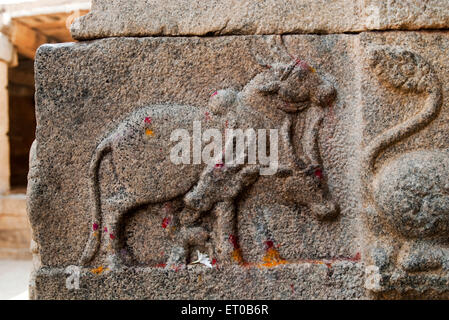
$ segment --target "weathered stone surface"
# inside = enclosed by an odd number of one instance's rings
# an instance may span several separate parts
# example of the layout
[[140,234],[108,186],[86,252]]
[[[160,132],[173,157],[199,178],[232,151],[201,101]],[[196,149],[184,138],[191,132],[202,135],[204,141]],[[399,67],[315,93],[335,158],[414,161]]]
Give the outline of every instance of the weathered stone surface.
[[182,1],[172,0],[161,1],[121,0],[114,1],[94,0],[91,13],[81,18],[72,25],[72,35],[77,39],[92,39],[122,36],[146,36],[163,35],[167,36],[190,35],[230,35],[316,33],[332,33],[355,32],[370,30],[389,30],[394,29],[413,30],[447,28],[449,24],[449,3],[445,0],[405,0],[401,1],[365,0],[265,0],[261,1],[245,0],[202,1],[186,0]]
[[116,271],[106,271],[101,274],[95,274],[85,269],[80,270],[80,286],[78,290],[66,288],[66,283],[72,273],[71,269],[42,268],[33,275],[32,284],[32,299],[130,299],[225,299],[229,300],[244,299],[354,299],[365,298],[365,292],[363,288],[363,268],[360,264],[348,262],[337,262],[330,268],[323,264],[306,263],[300,264],[279,266],[275,268],[239,267],[227,267],[219,269],[209,269],[204,266],[178,270],[159,268],[135,268]]
[[[64,268],[73,264],[109,268],[113,274],[120,271],[122,266],[137,267],[175,266],[195,259],[197,248],[217,259],[217,265],[240,264],[259,265],[263,268],[280,268],[285,263],[300,268],[304,260],[322,263],[360,261],[356,225],[359,201],[353,174],[356,155],[351,148],[358,141],[351,131],[346,130],[355,120],[355,77],[352,69],[343,67],[355,63],[354,36],[339,35],[335,36],[286,36],[283,40],[278,37],[174,38],[119,38],[72,44],[42,46],[38,52],[36,67],[38,128],[29,178],[29,214],[42,265],[46,268]],[[171,146],[167,139],[172,130],[179,127],[191,130],[194,118],[202,121],[204,127],[229,126],[279,129],[283,133],[287,118],[298,127],[286,130],[287,143],[280,146],[280,166],[287,166],[278,175],[255,178],[249,169],[213,168],[199,176],[204,166],[174,166],[168,159]],[[293,147],[307,170],[292,169],[294,153],[288,149],[290,130],[297,136]],[[188,210],[204,211],[199,224]],[[266,70],[255,60],[260,57],[273,64]],[[363,297],[361,293],[341,292],[341,298]],[[229,91],[214,91],[233,87],[238,96],[234,103]],[[279,82],[279,93],[269,91],[281,76],[285,79]],[[181,252],[187,246],[186,257],[173,249],[180,247]],[[303,62],[294,61],[290,55],[301,58]],[[236,273],[246,277],[244,268]],[[290,65],[291,75],[284,73]]]
[[365,126],[363,131],[364,149],[361,163],[364,188],[365,215],[367,230],[364,237],[365,261],[372,272],[367,282],[367,287],[385,297],[394,297],[416,293],[429,297],[446,297],[448,290],[449,255],[447,237],[449,201],[447,173],[448,167],[448,93],[447,49],[449,45],[448,33],[442,32],[389,32],[378,34],[369,33],[361,35],[361,46],[366,67],[361,77],[361,94],[364,106],[363,115]]
[[[40,47],[36,63],[37,117],[38,123],[29,176],[28,209],[40,262],[32,281],[33,298],[113,299],[120,298],[275,298],[280,299],[313,298],[341,299],[417,297],[440,298],[449,296],[449,248],[446,237],[449,213],[447,164],[449,105],[448,32],[384,32],[359,34],[263,36],[118,38]],[[174,165],[168,158],[174,143],[169,140],[172,130],[183,128],[191,133],[194,120],[205,128],[262,128],[279,129],[279,170],[273,176],[261,176],[258,165]],[[215,260],[212,269],[194,263],[200,251]],[[80,289],[73,288],[73,275],[79,274]]]

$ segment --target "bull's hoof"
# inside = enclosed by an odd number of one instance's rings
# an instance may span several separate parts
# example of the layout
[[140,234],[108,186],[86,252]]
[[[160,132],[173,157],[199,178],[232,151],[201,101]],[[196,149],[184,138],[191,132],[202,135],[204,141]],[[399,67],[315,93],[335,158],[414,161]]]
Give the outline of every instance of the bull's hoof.
[[181,265],[185,265],[187,261],[187,254],[185,248],[181,246],[174,246],[171,251],[170,254],[167,264],[168,267],[176,267]]
[[117,254],[112,254],[108,255],[106,260],[107,262],[107,269],[110,270],[114,270],[116,271],[124,268],[124,266],[120,258]]

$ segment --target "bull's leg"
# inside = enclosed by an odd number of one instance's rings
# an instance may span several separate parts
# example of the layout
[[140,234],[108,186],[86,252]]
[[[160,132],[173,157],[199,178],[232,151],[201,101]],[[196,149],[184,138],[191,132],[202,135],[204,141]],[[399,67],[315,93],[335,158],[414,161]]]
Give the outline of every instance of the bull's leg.
[[221,264],[239,264],[243,262],[242,260],[240,246],[237,233],[236,210],[234,203],[231,201],[224,201],[216,204],[214,211],[217,221],[217,255]]
[[117,212],[112,215],[109,223],[107,227],[109,232],[106,234],[108,246],[108,264],[110,269],[116,269],[121,267],[123,263],[120,256],[120,249],[122,248],[121,237],[121,229],[122,212]]
[[121,220],[120,217],[121,215],[119,210],[108,212],[108,217],[105,223],[104,232],[105,240],[107,248],[107,265],[109,269],[116,269],[120,267],[122,263],[120,259],[119,252],[121,246],[120,243],[120,236],[121,232],[119,232],[120,225],[119,221]]
[[170,255],[168,259],[167,264],[169,267],[176,267],[184,265],[187,263],[187,250],[189,249],[185,247],[184,243],[176,243],[171,249]]
[[195,224],[200,216],[200,212],[186,208],[180,213],[180,222],[183,227],[181,229],[178,234],[176,238],[175,244],[172,249],[167,264],[170,266],[175,266],[184,265],[188,263],[188,258],[190,247],[190,239],[195,237],[195,230],[198,232],[195,228],[185,226],[191,226]]
[[131,209],[135,203],[130,195],[129,197],[122,197],[109,200],[107,207],[105,223],[104,232],[107,248],[107,263],[109,269],[116,269],[122,267],[123,263],[120,252],[123,247],[123,241],[122,232],[124,216]]

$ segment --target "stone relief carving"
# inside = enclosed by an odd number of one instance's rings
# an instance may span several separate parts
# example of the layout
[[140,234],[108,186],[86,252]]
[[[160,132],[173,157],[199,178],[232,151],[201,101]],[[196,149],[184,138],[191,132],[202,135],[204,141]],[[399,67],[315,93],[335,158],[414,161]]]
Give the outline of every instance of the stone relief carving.
[[[449,35],[444,32],[396,32],[359,32],[355,34],[290,34],[279,38],[287,45],[279,49],[273,31],[265,36],[112,38],[80,43],[41,46],[36,55],[36,140],[31,153],[28,190],[28,209],[35,245],[32,251],[39,263],[35,265],[31,283],[33,299],[285,299],[444,298],[449,297],[448,220],[449,204],[448,109],[446,60]],[[276,129],[279,134],[279,169],[274,176],[261,175],[262,164],[228,165],[218,158],[215,163],[174,164],[169,158],[174,142],[170,138],[174,130],[185,129],[193,137],[193,121],[201,124],[203,134],[207,129]],[[289,50],[314,64],[317,70],[289,54]],[[210,261],[195,266],[207,253]],[[201,141],[199,149],[204,150],[209,141]],[[79,277],[79,291],[72,277]]]
[[417,54],[400,48],[383,46],[372,46],[368,54],[371,69],[382,83],[400,92],[416,94],[423,98],[422,107],[417,113],[405,121],[382,133],[367,145],[364,152],[363,166],[366,210],[366,218],[375,238],[369,246],[368,261],[371,265],[366,284],[367,288],[377,292],[400,288],[400,283],[406,279],[409,284],[416,280],[414,288],[419,289],[420,285],[429,286],[437,282],[429,280],[434,275],[444,277],[444,272],[449,270],[449,253],[446,239],[449,228],[449,155],[447,150],[421,150],[408,152],[390,160],[377,171],[375,164],[378,157],[382,152],[404,139],[420,131],[438,116],[442,103],[442,93],[441,84],[430,64]]
[[[239,92],[230,89],[217,91],[211,98],[206,109],[183,105],[152,105],[134,111],[100,142],[92,158],[89,172],[91,183],[92,213],[91,232],[80,262],[81,266],[89,264],[95,256],[102,241],[101,231],[107,231],[110,236],[104,238],[109,249],[108,263],[111,269],[125,264],[119,253],[124,245],[122,230],[127,214],[144,206],[174,202],[181,203],[177,208],[173,223],[177,232],[172,232],[177,244],[173,247],[168,264],[184,264],[189,262],[192,248],[200,246],[222,264],[242,262],[238,244],[235,199],[258,180],[260,165],[208,166],[204,164],[188,165],[174,165],[162,151],[170,142],[170,133],[181,127],[189,128],[194,121],[200,121],[203,128],[217,128],[222,131],[226,128],[261,128],[278,129],[280,133],[279,170],[274,177],[283,179],[282,186],[273,185],[273,190],[278,189],[279,200],[308,206],[318,219],[329,219],[338,215],[338,206],[331,198],[327,189],[318,147],[318,137],[324,108],[332,102],[336,94],[334,86],[305,62],[297,60],[289,64],[275,63],[256,76]],[[103,159],[111,155],[114,179],[119,183],[114,196],[103,200],[99,172]],[[211,213],[216,219],[215,228],[202,222],[202,218]],[[156,130],[151,129],[150,122],[164,123]],[[215,234],[213,244],[211,233]]]

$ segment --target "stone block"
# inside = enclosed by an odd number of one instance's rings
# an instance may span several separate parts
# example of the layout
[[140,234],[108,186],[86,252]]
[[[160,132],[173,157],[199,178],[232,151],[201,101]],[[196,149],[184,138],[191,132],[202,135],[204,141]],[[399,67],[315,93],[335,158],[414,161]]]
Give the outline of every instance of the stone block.
[[[442,298],[448,294],[447,215],[449,208],[447,164],[448,71],[446,65],[449,40],[447,32],[400,32],[318,35],[263,35],[208,37],[121,37],[76,43],[42,46],[36,54],[37,131],[31,158],[28,191],[28,209],[39,263],[34,272],[31,286],[34,299],[180,299],[188,298],[295,299],[304,298],[347,299],[415,297]],[[175,163],[171,157],[177,144],[172,135],[177,129],[194,138],[198,127],[220,133],[229,128],[275,130],[278,140],[269,140],[270,156],[278,153],[275,172],[267,175],[261,162],[233,165],[216,158],[210,163]],[[186,159],[195,161],[195,149],[203,150],[211,139],[205,138],[196,145],[190,141]]]
[[[277,268],[284,264],[293,264],[285,272],[300,268],[307,261],[325,265],[345,261],[352,262],[356,271],[360,261],[356,225],[359,202],[354,182],[356,137],[348,128],[356,119],[354,70],[344,66],[356,64],[357,57],[351,49],[356,38],[347,34],[323,36],[256,36],[213,38],[121,38],[71,44],[41,46],[36,62],[37,130],[29,178],[29,215],[43,268],[63,268],[73,265],[84,265],[92,269],[103,267],[115,272],[123,268],[185,265],[195,260],[197,250],[208,253],[218,266],[231,264]],[[204,128],[223,128],[227,126],[278,129],[286,142],[280,144],[280,172],[272,176],[254,176],[252,168],[216,166],[210,170],[201,165],[174,165],[168,160],[173,143],[168,140],[173,130],[183,128],[191,132],[194,120],[200,121]],[[266,85],[282,76],[279,93],[267,92]],[[297,85],[302,86],[298,99],[290,96]],[[245,266],[237,271],[246,278]],[[291,134],[298,136],[292,146]],[[175,249],[188,251],[180,255]],[[191,272],[202,272],[200,267]]]
[[276,34],[333,33],[358,32],[372,30],[398,30],[446,29],[449,25],[449,3],[445,0],[404,0],[400,1],[390,0],[272,0],[243,0],[239,1],[229,0],[204,0],[200,2],[192,0],[167,0],[163,1],[157,0],[144,1],[136,0],[119,0],[115,1],[93,0],[92,12],[76,21],[72,26],[72,34],[75,39],[95,39],[107,37],[130,36],[188,36]]

